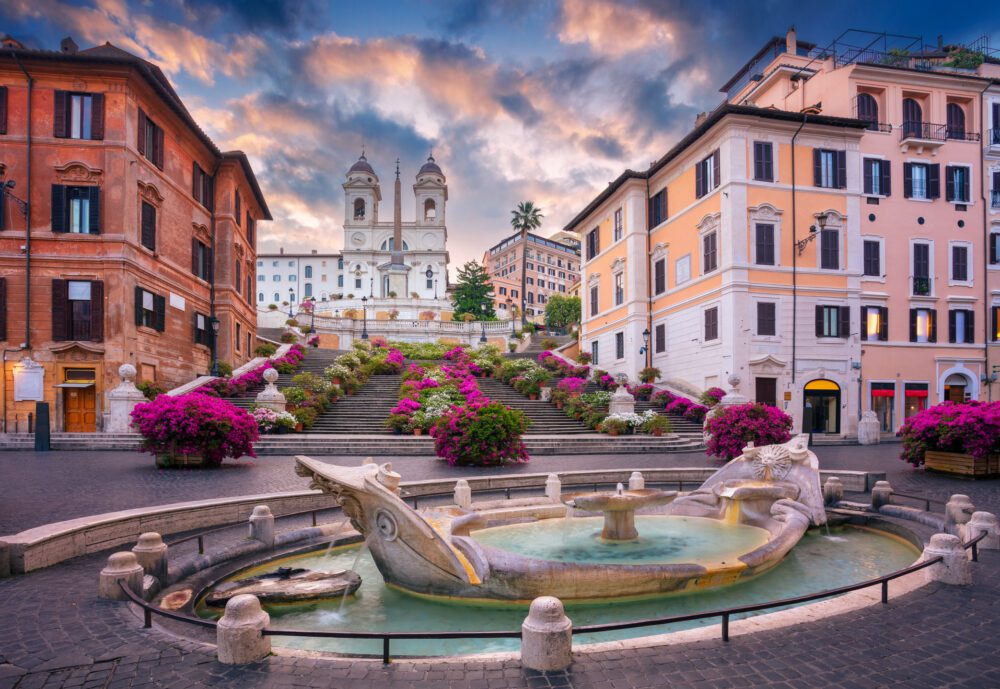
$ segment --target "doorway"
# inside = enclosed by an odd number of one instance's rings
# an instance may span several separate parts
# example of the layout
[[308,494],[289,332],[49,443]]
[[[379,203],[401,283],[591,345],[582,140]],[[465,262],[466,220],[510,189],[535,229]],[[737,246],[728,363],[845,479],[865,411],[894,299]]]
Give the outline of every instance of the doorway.
[[810,428],[803,429],[807,432],[830,434],[836,434],[840,432],[840,408],[841,392],[839,387],[834,381],[819,379],[807,383],[804,390],[804,406],[812,408],[812,423]]
[[969,388],[969,381],[964,375],[957,373],[953,373],[946,378],[944,388],[944,401],[960,404],[966,401]]
[[770,406],[777,407],[777,378],[757,377],[755,380],[755,398],[756,402]]
[[95,369],[67,368],[64,372],[64,381],[60,386],[63,393],[64,431],[74,433],[96,433],[96,402]]

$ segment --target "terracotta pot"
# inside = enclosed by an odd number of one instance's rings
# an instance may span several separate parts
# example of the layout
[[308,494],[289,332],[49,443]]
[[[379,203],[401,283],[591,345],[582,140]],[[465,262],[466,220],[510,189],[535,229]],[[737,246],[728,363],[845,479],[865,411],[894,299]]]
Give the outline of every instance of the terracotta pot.
[[536,394],[529,394],[528,396],[529,400],[536,400],[538,399],[538,395]]
[[302,432],[304,427],[302,423],[300,422],[295,424],[295,431],[298,432]]
[[652,431],[652,435],[655,437],[661,437],[662,435],[662,430],[657,429],[657,430]]
[[339,386],[341,383],[341,379],[338,377],[333,377],[332,380],[333,384]]
[[564,405],[563,404],[562,402],[556,402],[555,405],[558,410],[562,410]]
[[616,437],[618,436],[618,432],[614,430],[611,430],[607,432],[610,437]]
[[419,428],[414,428],[413,431],[413,435],[416,436],[421,436],[423,432],[423,429]]

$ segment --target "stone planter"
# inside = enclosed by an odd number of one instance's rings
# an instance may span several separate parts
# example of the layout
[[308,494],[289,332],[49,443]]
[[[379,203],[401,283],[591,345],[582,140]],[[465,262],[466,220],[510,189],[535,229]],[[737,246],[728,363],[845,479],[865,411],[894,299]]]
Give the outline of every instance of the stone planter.
[[994,477],[1000,475],[1000,455],[995,454],[984,458],[975,458],[967,454],[950,452],[928,451],[925,454],[925,469],[932,471],[957,475],[975,479],[980,478]]
[[158,453],[155,460],[156,466],[160,468],[199,467],[208,466],[202,454]]

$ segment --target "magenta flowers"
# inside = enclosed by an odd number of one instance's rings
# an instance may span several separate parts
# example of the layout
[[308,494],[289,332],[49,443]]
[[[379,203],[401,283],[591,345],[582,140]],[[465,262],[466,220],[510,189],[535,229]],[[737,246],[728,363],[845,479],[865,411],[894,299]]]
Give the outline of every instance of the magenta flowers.
[[918,467],[924,463],[924,454],[927,450],[962,453],[981,459],[993,454],[1000,454],[1000,402],[986,403],[971,401],[963,404],[943,403],[926,409],[907,419],[896,435],[902,438],[903,448],[900,458]]
[[772,445],[786,442],[791,439],[792,418],[776,407],[755,403],[720,408],[715,415],[708,419],[705,425],[705,431],[707,435],[707,455],[730,459],[739,456],[748,442],[753,442],[757,446]]

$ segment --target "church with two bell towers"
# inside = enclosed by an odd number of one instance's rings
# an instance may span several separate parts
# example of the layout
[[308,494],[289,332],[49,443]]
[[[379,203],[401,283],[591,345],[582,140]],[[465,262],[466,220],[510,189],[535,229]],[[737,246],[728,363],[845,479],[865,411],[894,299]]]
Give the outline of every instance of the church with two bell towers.
[[345,194],[345,214],[343,228],[343,256],[344,295],[356,298],[394,298],[445,299],[448,283],[448,264],[446,215],[447,187],[445,175],[431,154],[419,170],[412,188],[416,220],[403,222],[401,216],[401,183],[398,159],[395,172],[392,219],[384,221],[379,220],[379,206],[382,196],[379,176],[363,154],[349,170],[343,186]]

